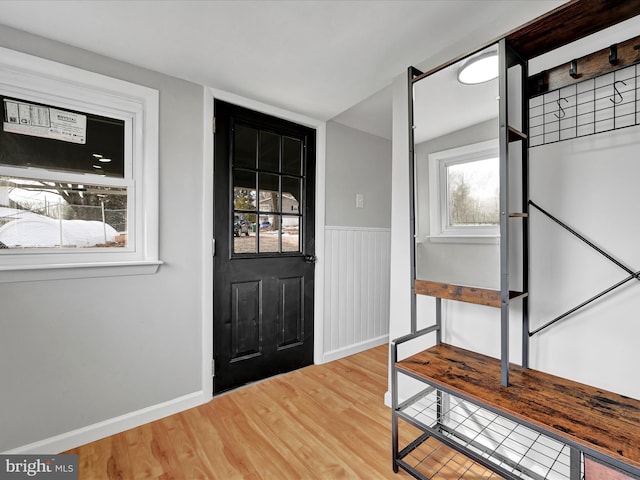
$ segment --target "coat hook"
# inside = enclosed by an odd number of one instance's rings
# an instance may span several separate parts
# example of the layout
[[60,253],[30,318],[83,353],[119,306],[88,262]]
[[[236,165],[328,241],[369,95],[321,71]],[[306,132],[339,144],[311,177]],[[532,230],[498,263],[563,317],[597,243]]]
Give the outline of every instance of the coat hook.
[[562,107],[560,102],[563,100],[568,103],[568,99],[564,97],[560,97],[556,102],[558,106],[559,112],[561,114],[558,114],[554,113],[554,116],[559,119],[560,119],[566,116],[566,112],[565,111]]
[[609,62],[612,66],[618,63],[618,45],[613,43],[610,47],[609,56]]
[[[626,86],[626,82],[619,80],[621,81],[618,81],[614,82],[613,87],[615,92],[613,98],[610,98],[610,101],[615,104],[619,104],[619,103],[623,102],[624,99],[622,95],[619,90],[618,91],[616,84],[621,83],[625,86]],[[619,100],[614,100],[619,96]]]
[[571,61],[569,73],[570,76],[575,79],[579,78],[580,76],[578,73],[578,63],[577,59],[575,59]]

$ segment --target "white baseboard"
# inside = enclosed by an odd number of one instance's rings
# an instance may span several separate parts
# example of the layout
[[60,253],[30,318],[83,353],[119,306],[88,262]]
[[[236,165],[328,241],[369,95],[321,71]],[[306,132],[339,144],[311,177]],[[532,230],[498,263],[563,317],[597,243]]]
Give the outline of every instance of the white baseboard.
[[384,403],[387,407],[391,408],[392,407],[392,403],[391,390],[390,392],[389,390],[385,392],[384,397]]
[[369,340],[324,353],[323,358],[323,363],[335,360],[349,356],[389,342],[389,335],[383,335]]
[[2,453],[7,454],[56,454],[127,430],[194,407],[205,403],[211,400],[212,395],[199,391],[159,404],[148,407],[68,432],[29,444],[18,447]]

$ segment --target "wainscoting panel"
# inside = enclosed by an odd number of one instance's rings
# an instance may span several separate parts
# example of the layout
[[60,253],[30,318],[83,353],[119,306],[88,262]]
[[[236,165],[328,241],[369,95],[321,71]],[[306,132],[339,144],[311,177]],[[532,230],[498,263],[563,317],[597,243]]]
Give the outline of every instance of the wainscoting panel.
[[390,239],[390,229],[327,226],[325,230],[325,283],[324,360],[328,361],[343,357],[388,342],[389,324]]

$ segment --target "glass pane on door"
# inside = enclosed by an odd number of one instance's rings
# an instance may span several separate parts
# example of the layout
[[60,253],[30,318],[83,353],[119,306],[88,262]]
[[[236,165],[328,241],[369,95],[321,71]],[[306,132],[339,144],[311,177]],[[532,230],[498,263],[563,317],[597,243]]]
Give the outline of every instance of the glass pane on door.
[[300,200],[302,191],[302,182],[300,178],[282,177],[282,203],[281,212],[284,214],[296,214],[300,213]]
[[256,168],[258,139],[258,130],[250,127],[239,124],[235,124],[234,129],[234,166],[237,167]]
[[280,171],[280,136],[275,134],[263,131],[260,131],[259,158],[258,169],[276,172]]
[[300,222],[301,218],[298,216],[289,216],[283,215],[282,220],[282,252],[301,252],[300,233]]
[[278,175],[259,173],[259,208],[260,212],[270,212],[279,213],[280,209],[280,190],[279,181],[280,179]]
[[234,170],[233,178],[234,192],[234,208],[238,210],[247,210],[256,211],[256,206],[257,193],[256,184],[256,176],[253,171]]
[[280,252],[280,219],[279,215],[261,216],[261,221],[258,236],[259,234],[259,253],[276,253]]
[[288,137],[283,137],[282,168],[282,172],[286,174],[302,175],[302,160],[303,156],[302,143],[300,140]]
[[257,215],[234,211],[233,224],[233,253],[238,254],[257,253],[256,237],[254,232],[255,224],[252,220]]

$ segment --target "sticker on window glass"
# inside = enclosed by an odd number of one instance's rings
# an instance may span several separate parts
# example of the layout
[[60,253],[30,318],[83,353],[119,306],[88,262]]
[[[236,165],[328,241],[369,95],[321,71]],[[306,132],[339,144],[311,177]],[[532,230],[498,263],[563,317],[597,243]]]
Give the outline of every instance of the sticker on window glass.
[[4,123],[4,131],[32,136],[55,139],[73,143],[86,144],[87,116],[80,114],[40,105],[36,105],[8,99],[4,99],[5,118]]

